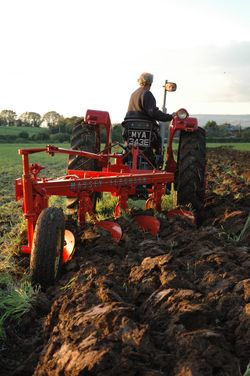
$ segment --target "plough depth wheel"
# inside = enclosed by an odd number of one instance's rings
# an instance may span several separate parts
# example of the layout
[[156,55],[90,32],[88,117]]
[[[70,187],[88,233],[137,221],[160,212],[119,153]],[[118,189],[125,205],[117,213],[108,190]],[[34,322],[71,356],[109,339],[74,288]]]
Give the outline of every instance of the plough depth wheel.
[[33,284],[39,284],[43,288],[53,285],[58,277],[62,266],[62,259],[64,244],[64,240],[65,222],[63,213],[61,209],[51,207],[43,210],[40,214],[37,221],[34,234],[30,263],[31,280]]

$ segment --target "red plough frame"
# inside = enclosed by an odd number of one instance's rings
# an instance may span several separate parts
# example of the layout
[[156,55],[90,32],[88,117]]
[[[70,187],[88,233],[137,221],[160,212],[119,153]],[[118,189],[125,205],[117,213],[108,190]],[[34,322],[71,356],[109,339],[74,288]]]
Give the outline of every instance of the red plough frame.
[[[173,157],[172,143],[175,133],[180,130],[191,132],[197,130],[197,121],[193,118],[188,118],[188,121],[174,118],[170,125],[166,164],[166,171],[156,170],[137,170],[137,160],[139,152],[139,148],[133,148],[132,152],[133,160],[131,169],[126,165],[123,164],[123,155],[111,153],[110,139],[111,127],[110,119],[108,113],[102,111],[88,110],[86,116],[87,123],[95,126],[102,125],[106,126],[107,136],[106,150],[109,152],[105,153],[96,154],[84,151],[78,151],[70,149],[65,149],[49,145],[43,148],[27,149],[20,149],[19,152],[22,158],[23,173],[22,178],[16,179],[16,200],[23,199],[23,214],[27,221],[28,244],[22,247],[22,252],[27,253],[31,253],[34,231],[37,219],[42,210],[48,207],[49,197],[53,195],[79,198],[78,223],[83,227],[85,223],[87,214],[94,216],[91,195],[94,192],[109,192],[113,195],[119,197],[114,214],[117,218],[123,211],[128,212],[128,198],[136,194],[136,187],[140,185],[149,185],[152,187],[148,189],[149,197],[146,203],[146,208],[152,207],[157,211],[161,212],[161,203],[162,197],[166,192],[166,184],[174,182],[174,175],[176,168],[176,163]],[[102,167],[102,171],[90,171],[68,170],[66,175],[57,179],[42,178],[37,176],[44,167],[37,163],[33,164],[29,164],[29,154],[45,152],[53,156],[54,154],[61,153],[68,155],[76,155],[84,157],[97,159]],[[111,158],[116,160],[114,164],[109,163]]]

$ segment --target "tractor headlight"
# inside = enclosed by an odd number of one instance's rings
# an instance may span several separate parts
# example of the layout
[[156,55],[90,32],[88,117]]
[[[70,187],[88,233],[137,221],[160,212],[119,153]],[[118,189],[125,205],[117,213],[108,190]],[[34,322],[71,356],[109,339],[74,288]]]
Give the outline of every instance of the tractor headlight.
[[189,116],[188,112],[184,109],[179,109],[176,114],[177,114],[177,115],[180,120],[184,120],[185,119]]

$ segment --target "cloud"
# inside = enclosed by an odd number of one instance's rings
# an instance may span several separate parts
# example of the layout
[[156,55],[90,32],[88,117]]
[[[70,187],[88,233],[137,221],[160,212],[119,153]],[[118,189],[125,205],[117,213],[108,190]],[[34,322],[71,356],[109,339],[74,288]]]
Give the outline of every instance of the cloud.
[[[198,48],[192,49],[189,52],[192,56],[188,64],[189,69],[192,65],[193,75],[194,91],[196,91],[196,98],[200,98],[201,101],[214,102],[250,102],[250,41],[239,42],[233,41],[226,45],[220,46],[209,45]],[[197,90],[199,90],[198,96],[197,94]]]

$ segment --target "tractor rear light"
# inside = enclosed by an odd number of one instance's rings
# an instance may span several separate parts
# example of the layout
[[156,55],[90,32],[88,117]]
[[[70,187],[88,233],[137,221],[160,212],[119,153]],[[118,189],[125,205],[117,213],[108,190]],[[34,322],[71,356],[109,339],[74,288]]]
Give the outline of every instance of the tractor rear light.
[[184,109],[179,109],[176,114],[179,119],[182,120],[186,119],[189,115],[189,113]]

